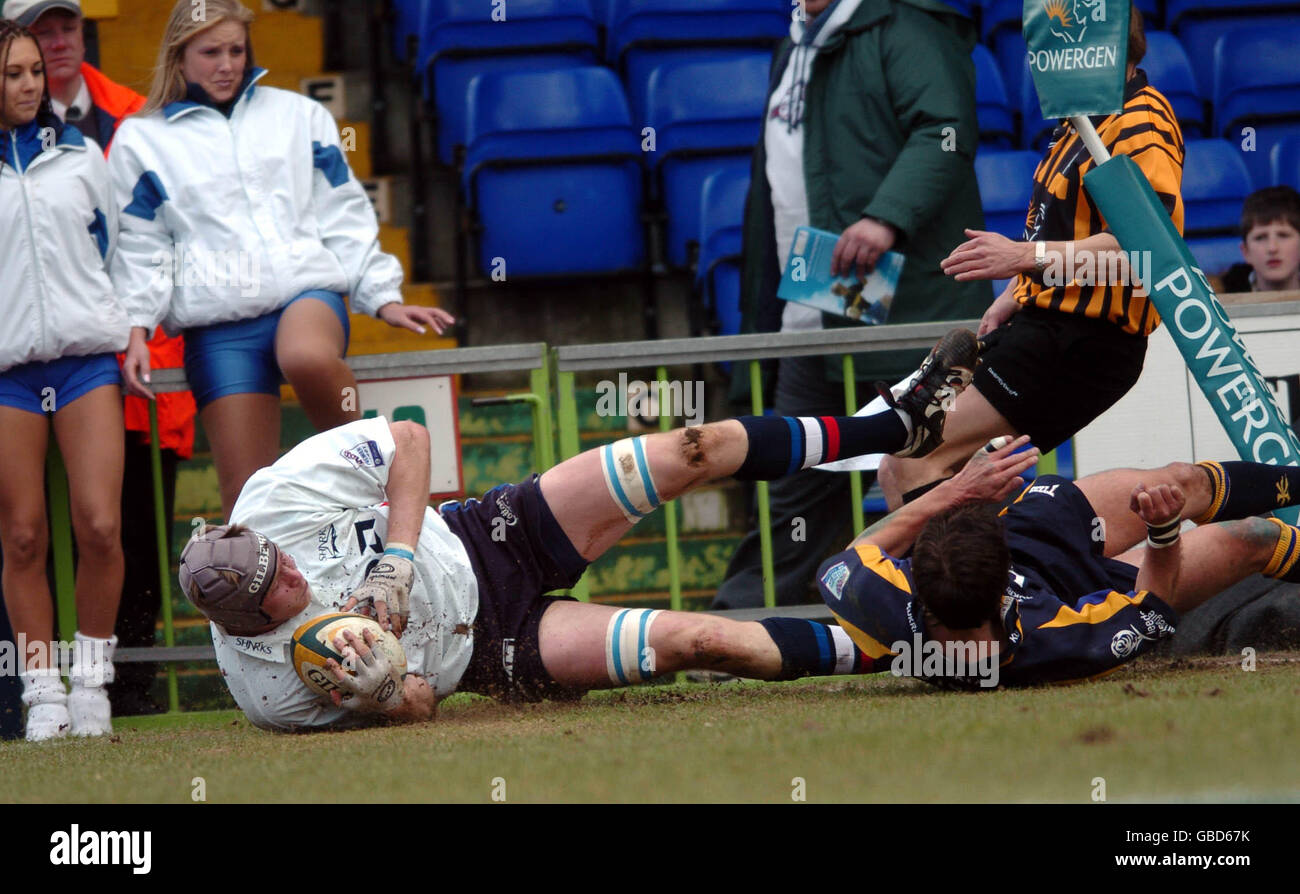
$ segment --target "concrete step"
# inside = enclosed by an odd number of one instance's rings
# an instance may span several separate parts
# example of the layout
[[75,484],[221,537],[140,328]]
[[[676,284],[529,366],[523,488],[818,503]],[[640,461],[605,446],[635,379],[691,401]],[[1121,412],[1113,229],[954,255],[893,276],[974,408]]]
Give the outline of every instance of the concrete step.
[[[357,175],[372,201],[379,223],[384,225],[407,228],[411,225],[412,196],[408,177],[402,176],[363,177],[359,173]],[[357,162],[369,158],[369,145],[367,144],[364,152],[358,151],[355,155]]]

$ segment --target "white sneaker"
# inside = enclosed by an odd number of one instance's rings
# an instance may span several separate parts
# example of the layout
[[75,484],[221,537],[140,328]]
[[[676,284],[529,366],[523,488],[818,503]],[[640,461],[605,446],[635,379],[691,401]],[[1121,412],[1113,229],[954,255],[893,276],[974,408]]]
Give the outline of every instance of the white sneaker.
[[45,703],[35,705],[29,708],[25,728],[26,741],[37,742],[63,738],[69,734],[72,725],[67,705],[59,703]]
[[111,709],[108,693],[102,686],[86,687],[74,685],[68,699],[68,712],[71,716],[71,731],[73,735],[85,737],[112,734]]

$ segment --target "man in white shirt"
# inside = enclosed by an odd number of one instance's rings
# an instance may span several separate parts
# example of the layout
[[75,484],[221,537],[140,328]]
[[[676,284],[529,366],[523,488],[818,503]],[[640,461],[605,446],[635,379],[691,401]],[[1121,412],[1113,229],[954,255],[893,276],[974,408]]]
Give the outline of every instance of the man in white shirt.
[[[844,456],[932,448],[940,439],[944,408],[972,376],[977,350],[973,333],[956,329],[940,343],[909,386],[898,389],[892,409],[862,417],[748,417],[620,441],[579,455],[519,485],[500,485],[478,500],[427,506],[430,444],[427,431],[416,423],[366,419],[315,435],[248,480],[231,514],[232,525],[199,530],[181,554],[180,583],[187,596],[210,620],[219,665],[236,703],[259,728],[290,729],[387,720],[401,722],[432,720],[438,699],[460,689],[510,700],[578,697],[589,689],[641,682],[679,669],[702,668],[766,680],[862,671],[865,659],[839,627],[788,617],[743,623],[696,613],[614,608],[543,595],[575,584],[585,569],[658,505],[712,479],[768,480]],[[401,638],[408,673],[401,677],[371,636],[335,640],[349,667],[331,666],[339,688],[328,699],[311,692],[297,677],[288,650],[294,629],[324,613],[356,609],[372,614]],[[1017,474],[1008,467],[997,472],[999,489]]]

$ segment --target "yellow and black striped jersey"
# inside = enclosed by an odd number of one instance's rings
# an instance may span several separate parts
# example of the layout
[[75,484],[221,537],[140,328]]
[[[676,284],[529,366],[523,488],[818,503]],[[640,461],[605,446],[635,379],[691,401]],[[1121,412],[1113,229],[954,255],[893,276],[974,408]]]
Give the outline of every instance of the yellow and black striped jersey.
[[[1183,137],[1174,112],[1164,96],[1148,84],[1145,73],[1139,68],[1127,84],[1122,112],[1092,119],[1100,138],[1112,155],[1127,155],[1138,165],[1182,234],[1184,210],[1181,194],[1181,182],[1185,153]],[[1083,175],[1096,166],[1075,129],[1065,120],[1053,134],[1053,140],[1036,170],[1024,236],[1026,241],[1078,241],[1106,230],[1105,221],[1083,185]],[[1147,335],[1159,325],[1159,315],[1144,295],[1135,295],[1132,284],[1109,284],[1110,277],[1097,272],[1080,274],[1076,261],[1074,280],[1061,285],[1046,286],[1038,274],[1019,274],[1014,284],[1014,298],[1021,304],[1112,321],[1128,333]]]

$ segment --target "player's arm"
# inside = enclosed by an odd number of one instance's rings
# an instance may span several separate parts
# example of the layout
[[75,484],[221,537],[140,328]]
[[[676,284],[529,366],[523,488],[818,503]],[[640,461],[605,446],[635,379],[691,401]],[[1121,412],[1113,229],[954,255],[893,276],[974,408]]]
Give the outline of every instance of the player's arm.
[[1029,443],[1029,437],[1023,435],[1013,441],[997,439],[979,450],[956,476],[944,482],[919,498],[903,506],[860,534],[851,545],[870,544],[891,555],[902,556],[909,550],[929,519],[943,512],[969,502],[999,502],[1025,484],[1019,476],[1036,462],[1039,452],[1035,447],[1018,454],[1014,452]]
[[1131,495],[1130,509],[1146,523],[1148,530],[1147,546],[1136,580],[1136,588],[1156,593],[1168,601],[1176,593],[1182,558],[1181,543],[1178,535],[1182,512],[1186,499],[1181,489],[1174,485],[1162,484],[1149,489],[1138,483]]
[[414,559],[428,502],[431,454],[429,434],[425,427],[413,422],[403,421],[388,424],[394,445],[391,463],[384,489],[389,506],[387,541],[383,557],[369,572],[364,583],[354,591],[343,610],[348,611],[367,601],[373,604],[377,622],[400,637],[408,611],[409,593],[414,581]]

